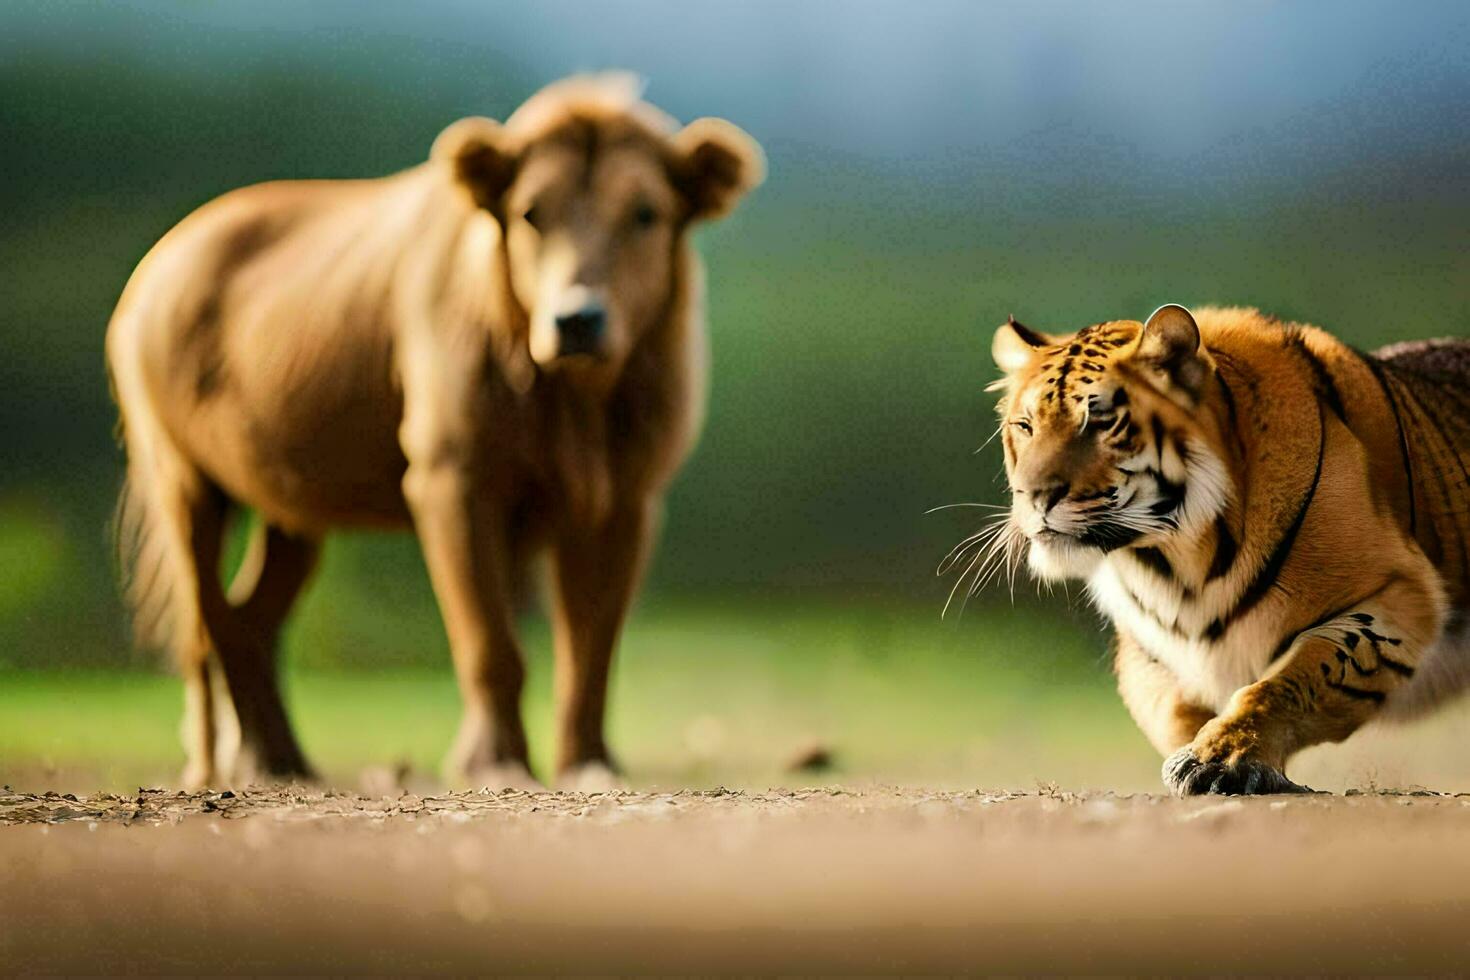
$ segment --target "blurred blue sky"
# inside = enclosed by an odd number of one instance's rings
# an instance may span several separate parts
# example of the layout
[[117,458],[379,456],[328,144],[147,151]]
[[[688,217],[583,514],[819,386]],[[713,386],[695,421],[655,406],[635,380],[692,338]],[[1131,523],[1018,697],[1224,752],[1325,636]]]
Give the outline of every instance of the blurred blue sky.
[[216,76],[319,60],[328,48],[334,73],[434,88],[430,94],[469,110],[505,113],[531,85],[577,70],[627,66],[648,78],[650,98],[681,118],[718,113],[737,119],[766,143],[799,155],[803,146],[872,160],[940,162],[957,154],[987,156],[1048,171],[1164,174],[1211,154],[1285,175],[1331,154],[1372,158],[1388,140],[1429,154],[1458,139],[1470,104],[1469,4],[1462,2],[1132,2],[872,2],[738,3],[538,1],[523,3],[188,2],[10,2],[0,38],[0,56],[128,62],[206,85]]

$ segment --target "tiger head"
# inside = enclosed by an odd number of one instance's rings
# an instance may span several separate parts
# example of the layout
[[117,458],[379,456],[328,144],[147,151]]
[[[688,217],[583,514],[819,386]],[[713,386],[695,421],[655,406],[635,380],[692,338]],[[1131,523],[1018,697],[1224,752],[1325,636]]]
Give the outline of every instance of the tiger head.
[[996,331],[991,352],[1001,370],[1000,431],[1011,497],[1009,530],[1025,540],[1032,572],[1047,580],[1087,577],[1109,553],[1123,547],[1160,546],[1173,536],[1195,533],[1223,511],[1229,494],[1224,445],[1226,420],[1212,408],[1223,397],[1216,382],[1216,368],[1190,312],[1179,305],[1165,305],[1143,323],[1127,320],[1097,324],[1065,337],[1044,335],[1012,320]]

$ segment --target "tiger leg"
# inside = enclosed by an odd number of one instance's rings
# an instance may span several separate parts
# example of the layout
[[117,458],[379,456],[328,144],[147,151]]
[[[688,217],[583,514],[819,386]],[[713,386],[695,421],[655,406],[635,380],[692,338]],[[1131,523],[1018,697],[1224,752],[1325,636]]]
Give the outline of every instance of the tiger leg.
[[1433,589],[1397,576],[1370,598],[1296,635],[1262,680],[1238,690],[1220,716],[1205,724],[1190,743],[1165,759],[1163,781],[1176,795],[1306,792],[1284,774],[1286,760],[1298,750],[1318,743],[1342,741],[1377,715],[1390,695],[1412,677],[1422,653],[1432,644],[1442,626],[1442,604]]
[[1118,630],[1114,665],[1119,691],[1126,706],[1140,729],[1154,747],[1165,756],[1190,743],[1202,726],[1214,717],[1213,711],[1188,699],[1182,691],[1174,673],[1140,647],[1130,635]]

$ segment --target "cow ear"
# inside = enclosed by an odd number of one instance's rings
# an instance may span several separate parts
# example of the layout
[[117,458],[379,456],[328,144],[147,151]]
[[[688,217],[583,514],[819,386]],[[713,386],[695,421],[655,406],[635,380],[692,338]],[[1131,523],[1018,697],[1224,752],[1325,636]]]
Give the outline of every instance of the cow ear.
[[722,217],[730,212],[743,195],[763,182],[765,175],[765,158],[759,144],[740,128],[722,119],[702,118],[690,123],[671,138],[676,183],[689,201],[691,218],[710,219]]
[[1038,350],[1051,344],[1051,339],[1025,326],[1009,316],[1007,323],[997,328],[992,343],[992,356],[997,366],[1007,374],[1012,374],[1024,368]]
[[1133,355],[1134,359],[1170,385],[1193,399],[1198,397],[1210,372],[1210,366],[1202,351],[1200,331],[1194,317],[1184,306],[1166,303],[1155,311],[1144,324]]
[[431,151],[431,161],[450,168],[455,180],[468,192],[480,207],[495,211],[501,198],[514,178],[516,162],[508,147],[508,143],[503,127],[493,120],[482,117],[466,117],[450,125],[436,138]]

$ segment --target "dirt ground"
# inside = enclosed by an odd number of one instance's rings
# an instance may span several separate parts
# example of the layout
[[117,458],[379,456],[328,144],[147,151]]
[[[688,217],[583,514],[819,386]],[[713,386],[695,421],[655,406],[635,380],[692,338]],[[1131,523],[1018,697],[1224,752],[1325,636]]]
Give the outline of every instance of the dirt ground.
[[1470,796],[1376,794],[1183,801],[1144,795],[958,792],[868,788],[591,794],[503,792],[372,798],[302,789],[185,795],[155,790],[124,796],[0,793],[0,968],[5,972],[739,972],[766,971],[955,972],[1464,972],[1470,962]]

